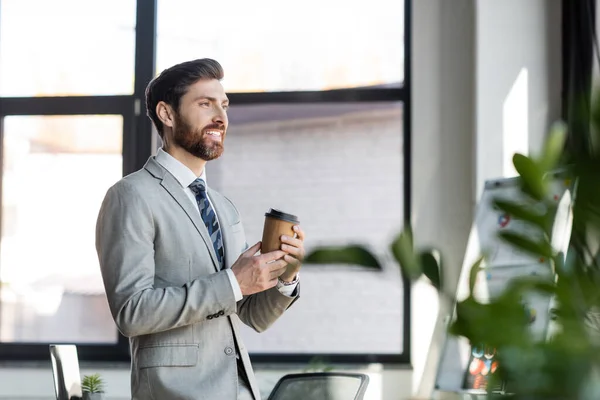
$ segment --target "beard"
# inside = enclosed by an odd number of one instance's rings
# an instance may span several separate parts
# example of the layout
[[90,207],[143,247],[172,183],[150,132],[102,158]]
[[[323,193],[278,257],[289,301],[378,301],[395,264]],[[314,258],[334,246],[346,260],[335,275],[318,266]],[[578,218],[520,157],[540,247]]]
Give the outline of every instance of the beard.
[[[211,124],[206,126],[202,129],[195,129],[180,116],[181,115],[175,114],[175,128],[173,134],[173,140],[175,144],[194,156],[207,161],[213,160],[221,156],[224,150],[223,143],[225,134],[225,130],[223,126],[218,124]],[[209,129],[218,129],[223,131],[220,141],[216,141],[209,137],[204,132]]]

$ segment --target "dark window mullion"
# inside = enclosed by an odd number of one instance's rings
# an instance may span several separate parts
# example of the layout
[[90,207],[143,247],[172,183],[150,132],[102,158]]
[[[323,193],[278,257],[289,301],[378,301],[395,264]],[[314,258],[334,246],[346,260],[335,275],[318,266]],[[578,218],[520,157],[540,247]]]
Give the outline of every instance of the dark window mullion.
[[0,112],[3,116],[16,115],[72,115],[123,114],[123,112],[131,109],[133,104],[133,96],[127,95],[120,95],[118,96],[84,96],[62,97],[48,97],[0,98]]
[[131,149],[124,149],[124,156],[133,160],[131,166],[133,170],[141,169],[152,152],[152,121],[146,116],[145,107],[145,90],[147,85],[153,78],[155,73],[157,23],[157,0],[137,0],[136,21],[135,77],[134,90],[135,103],[134,110],[134,122],[131,128],[133,137],[132,142],[136,146]]
[[227,93],[233,105],[247,104],[290,103],[318,103],[327,102],[331,103],[354,102],[402,101],[405,99],[405,88],[357,88],[353,89],[346,89],[323,91],[276,92],[252,93]]
[[[412,39],[411,31],[412,0],[404,0],[404,71],[403,126],[402,132],[403,138],[403,208],[404,224],[410,225],[412,219],[412,123],[411,113],[412,79],[411,69]],[[411,364],[411,309],[412,305],[411,286],[410,280],[403,275],[403,346],[402,356],[403,362]]]

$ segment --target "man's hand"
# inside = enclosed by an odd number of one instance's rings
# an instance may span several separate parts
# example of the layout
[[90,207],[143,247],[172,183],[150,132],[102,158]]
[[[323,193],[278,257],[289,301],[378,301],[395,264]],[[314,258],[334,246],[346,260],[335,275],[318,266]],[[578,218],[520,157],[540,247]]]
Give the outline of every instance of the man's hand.
[[249,295],[269,289],[276,286],[278,277],[284,272],[288,261],[282,258],[287,253],[281,250],[278,250],[259,255],[255,254],[260,250],[261,242],[259,242],[253,246],[240,255],[240,256],[232,266],[232,269],[239,284],[241,291],[244,296]]
[[298,224],[292,228],[296,234],[296,238],[284,235],[281,238],[282,246],[281,244],[281,249],[287,253],[284,257],[285,262],[287,263],[287,267],[284,273],[279,277],[285,282],[290,282],[294,280],[300,269],[305,255],[304,244],[305,234]]

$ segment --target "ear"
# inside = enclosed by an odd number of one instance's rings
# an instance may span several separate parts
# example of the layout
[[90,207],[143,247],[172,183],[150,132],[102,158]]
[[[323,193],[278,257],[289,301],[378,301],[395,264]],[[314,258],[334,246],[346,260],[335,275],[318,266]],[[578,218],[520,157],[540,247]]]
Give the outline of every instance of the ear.
[[174,114],[173,110],[170,105],[164,102],[165,101],[160,101],[156,107],[156,112],[163,125],[167,126],[172,128],[174,124]]

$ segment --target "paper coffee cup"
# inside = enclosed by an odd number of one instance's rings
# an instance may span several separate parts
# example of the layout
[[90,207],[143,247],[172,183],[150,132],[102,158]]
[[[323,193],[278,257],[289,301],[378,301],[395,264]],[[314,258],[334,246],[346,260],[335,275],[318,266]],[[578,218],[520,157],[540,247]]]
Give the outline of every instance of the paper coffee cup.
[[297,216],[274,209],[270,209],[265,215],[264,227],[263,232],[261,248],[261,253],[264,254],[276,250],[280,250],[281,246],[281,237],[283,234],[294,238],[293,226],[300,224]]

